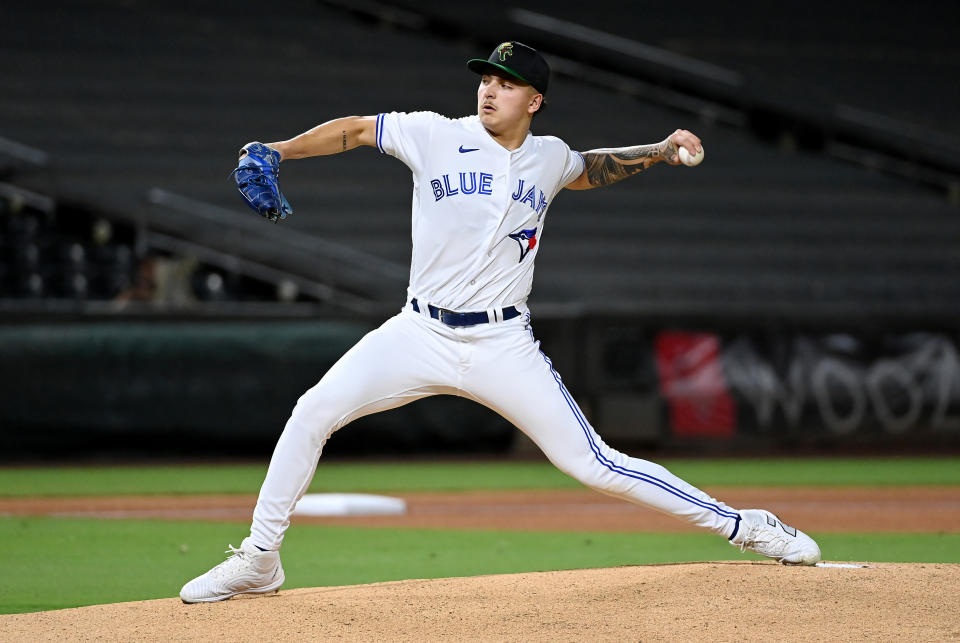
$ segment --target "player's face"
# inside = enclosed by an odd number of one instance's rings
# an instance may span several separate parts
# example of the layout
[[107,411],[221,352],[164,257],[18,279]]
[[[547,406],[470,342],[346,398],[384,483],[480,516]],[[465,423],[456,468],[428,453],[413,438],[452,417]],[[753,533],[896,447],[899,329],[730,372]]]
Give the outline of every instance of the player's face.
[[506,77],[486,73],[481,78],[477,96],[478,100],[477,109],[481,122],[488,130],[497,131],[505,127],[511,127],[522,121],[534,113],[539,107],[542,96],[529,84]]

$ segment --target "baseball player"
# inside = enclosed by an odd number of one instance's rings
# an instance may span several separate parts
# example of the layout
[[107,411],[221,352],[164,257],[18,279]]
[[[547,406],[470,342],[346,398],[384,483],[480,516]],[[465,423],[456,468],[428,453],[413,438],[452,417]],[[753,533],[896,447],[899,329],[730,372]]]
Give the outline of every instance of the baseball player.
[[[264,593],[279,589],[285,578],[278,553],[294,507],[311,483],[323,446],[332,433],[357,418],[437,394],[452,394],[475,400],[501,414],[531,438],[555,466],[595,490],[669,514],[729,539],[730,543],[788,564],[811,565],[820,560],[820,549],[811,538],[763,510],[737,510],[713,498],[654,463],[630,457],[607,446],[586,419],[536,339],[526,304],[548,209],[561,189],[586,190],[614,183],[663,162],[677,166],[681,146],[692,156],[703,150],[698,136],[680,128],[658,144],[574,152],[560,138],[533,135],[529,129],[548,92],[549,68],[541,54],[516,41],[500,43],[487,59],[470,59],[467,67],[480,76],[475,115],[453,119],[432,112],[394,113],[334,119],[284,142],[245,145],[237,179],[242,193],[260,213],[274,221],[292,212],[276,182],[279,161],[341,153],[365,144],[404,162],[413,174],[412,227],[413,246],[407,300],[401,311],[361,339],[298,401],[277,444],[254,511],[250,535],[221,564],[183,586],[180,597],[186,603],[220,601],[241,593]],[[255,171],[256,179],[241,179],[240,170]]]

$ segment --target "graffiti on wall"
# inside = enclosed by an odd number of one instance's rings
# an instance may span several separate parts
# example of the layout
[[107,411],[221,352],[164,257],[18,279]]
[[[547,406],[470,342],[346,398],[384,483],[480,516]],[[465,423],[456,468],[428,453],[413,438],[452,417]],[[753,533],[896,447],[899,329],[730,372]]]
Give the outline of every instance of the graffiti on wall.
[[866,342],[851,335],[839,334],[816,337],[799,335],[786,338],[784,344],[772,350],[762,350],[757,341],[744,335],[723,344],[722,359],[727,382],[731,390],[751,412],[759,430],[769,430],[782,421],[791,429],[818,424],[832,434],[840,436],[876,428],[888,434],[899,435],[916,428],[926,428],[939,432],[960,431],[960,358],[955,340],[944,334],[914,333],[887,337],[878,342]]
[[680,437],[730,438],[737,433],[804,432],[843,436],[866,432],[899,436],[916,430],[940,434],[960,433],[960,354],[956,340],[951,335],[934,333],[889,334],[868,339],[841,333],[822,335],[780,334],[763,337],[745,334],[723,337],[713,334],[666,330],[659,333],[654,342],[661,397],[666,401],[671,432]]

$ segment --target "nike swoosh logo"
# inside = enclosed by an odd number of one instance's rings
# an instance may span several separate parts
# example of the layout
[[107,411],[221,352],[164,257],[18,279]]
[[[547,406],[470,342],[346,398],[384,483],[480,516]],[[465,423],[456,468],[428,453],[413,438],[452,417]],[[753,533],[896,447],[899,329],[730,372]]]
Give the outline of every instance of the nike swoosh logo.
[[478,151],[479,148],[465,148],[461,145],[459,148],[459,152],[461,153],[465,153],[474,151]]

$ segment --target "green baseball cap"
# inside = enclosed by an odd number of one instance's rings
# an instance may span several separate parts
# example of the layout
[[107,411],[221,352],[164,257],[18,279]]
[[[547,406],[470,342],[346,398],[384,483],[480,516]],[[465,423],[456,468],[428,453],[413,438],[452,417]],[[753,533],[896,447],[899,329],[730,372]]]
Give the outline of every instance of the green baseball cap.
[[472,59],[468,61],[467,65],[470,70],[479,74],[505,74],[530,84],[540,93],[545,95],[548,88],[550,72],[549,66],[544,58],[534,49],[517,41],[507,41],[498,45],[487,59]]

